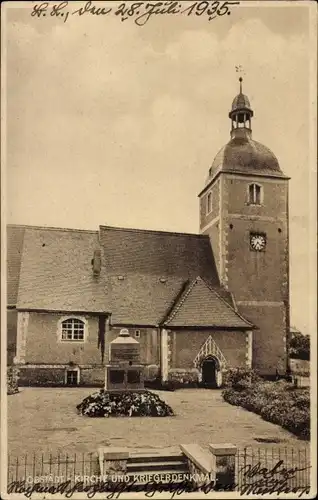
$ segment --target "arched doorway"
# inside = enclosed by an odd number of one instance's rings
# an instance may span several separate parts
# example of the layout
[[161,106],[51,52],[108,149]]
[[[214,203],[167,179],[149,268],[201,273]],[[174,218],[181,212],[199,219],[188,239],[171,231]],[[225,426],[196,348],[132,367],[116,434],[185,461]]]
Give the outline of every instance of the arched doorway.
[[213,388],[217,388],[219,384],[218,381],[218,373],[220,369],[219,361],[215,357],[211,356],[209,356],[202,360],[202,385],[206,387]]

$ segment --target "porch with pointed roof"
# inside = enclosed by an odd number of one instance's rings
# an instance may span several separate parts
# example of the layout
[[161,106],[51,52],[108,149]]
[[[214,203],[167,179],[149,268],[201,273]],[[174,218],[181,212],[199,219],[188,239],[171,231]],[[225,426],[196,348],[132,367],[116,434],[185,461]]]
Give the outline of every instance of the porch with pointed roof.
[[168,313],[166,317],[162,322],[162,326],[170,328],[173,327],[197,327],[226,328],[246,330],[254,329],[254,325],[244,318],[210,286],[199,275],[195,279],[188,283],[184,291]]

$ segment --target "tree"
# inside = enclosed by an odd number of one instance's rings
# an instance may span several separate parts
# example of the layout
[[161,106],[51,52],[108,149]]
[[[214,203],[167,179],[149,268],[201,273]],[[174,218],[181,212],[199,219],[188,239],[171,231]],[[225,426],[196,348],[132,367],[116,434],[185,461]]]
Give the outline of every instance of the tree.
[[308,360],[310,359],[310,339],[309,335],[304,335],[297,331],[291,333],[291,337],[289,346],[290,348],[289,354],[291,358],[297,359]]

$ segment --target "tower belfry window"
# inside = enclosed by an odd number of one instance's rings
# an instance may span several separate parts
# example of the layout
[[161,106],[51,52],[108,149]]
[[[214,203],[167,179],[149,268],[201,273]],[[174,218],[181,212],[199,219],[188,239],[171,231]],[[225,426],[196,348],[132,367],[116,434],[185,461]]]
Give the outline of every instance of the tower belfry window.
[[248,203],[250,204],[257,205],[261,205],[262,201],[262,187],[259,185],[254,183],[249,185],[248,196]]

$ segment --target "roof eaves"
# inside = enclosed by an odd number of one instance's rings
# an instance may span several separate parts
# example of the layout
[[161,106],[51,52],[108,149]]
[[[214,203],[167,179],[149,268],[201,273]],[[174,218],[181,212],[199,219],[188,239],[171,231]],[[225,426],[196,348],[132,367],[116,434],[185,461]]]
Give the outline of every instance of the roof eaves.
[[56,313],[56,314],[60,313],[71,316],[77,314],[86,314],[94,316],[99,315],[104,315],[109,316],[112,314],[109,312],[101,309],[97,310],[85,309],[87,308],[79,309],[74,309],[74,310],[59,308],[53,309],[42,307],[44,308],[35,308],[27,305],[19,304],[14,308],[19,312],[23,312],[23,311],[27,312],[50,313]]
[[241,175],[244,177],[248,176],[249,177],[253,176],[256,177],[265,177],[284,180],[290,180],[290,177],[285,175],[284,173],[279,173],[275,174],[274,171],[271,173],[266,172],[266,173],[249,172],[245,172],[238,170],[223,170],[219,166],[209,181],[203,189],[199,192],[198,197],[199,197],[207,191],[221,174],[237,175]]
[[85,233],[98,234],[98,230],[77,229],[69,228],[54,227],[48,226],[37,226],[29,225],[11,224],[7,224],[7,227],[15,228],[24,228],[28,230],[39,230],[58,231],[73,232],[80,233],[84,232]]
[[[176,324],[172,325],[174,329],[175,328],[185,329],[189,328],[202,329],[216,329],[220,330],[220,329],[228,331],[235,331],[237,330],[242,331],[249,330],[252,328],[249,326],[243,326],[242,324],[238,324],[234,326],[232,324],[231,326],[222,324],[223,323],[215,324],[198,325],[189,323],[187,324]],[[257,329],[259,328],[254,328]]]

